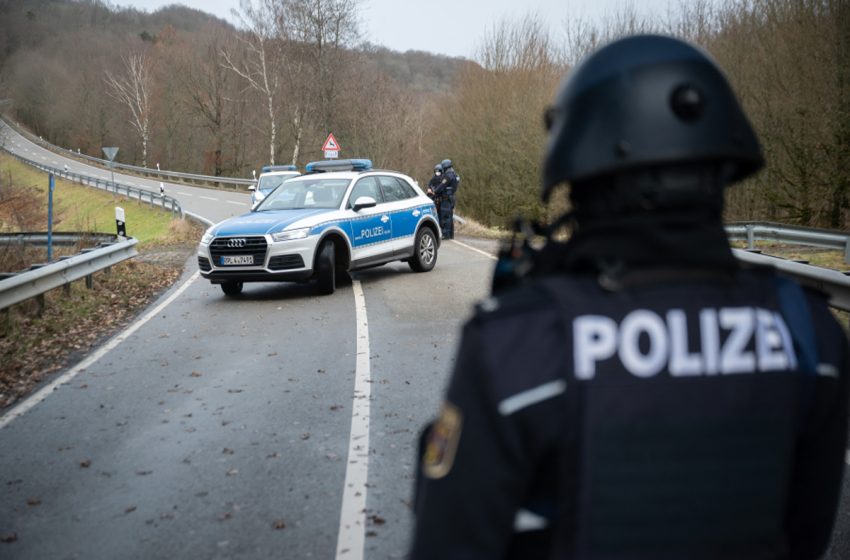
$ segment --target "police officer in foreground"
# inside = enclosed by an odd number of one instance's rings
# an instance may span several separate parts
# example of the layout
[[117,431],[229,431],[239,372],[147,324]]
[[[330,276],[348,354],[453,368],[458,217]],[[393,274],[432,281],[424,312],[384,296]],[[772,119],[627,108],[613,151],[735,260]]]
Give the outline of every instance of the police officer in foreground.
[[434,201],[437,213],[436,218],[440,221],[440,201],[436,196],[435,191],[442,181],[442,164],[436,164],[434,168],[434,174],[428,183],[428,187],[426,192],[427,196]]
[[846,336],[827,308],[825,296],[776,275],[772,268],[745,268],[731,254],[721,220],[724,188],[756,172],[764,164],[757,139],[721,71],[705,53],[680,40],[658,36],[636,36],[616,41],[597,51],[570,74],[547,118],[550,136],[544,163],[543,201],[564,181],[570,184],[572,237],[564,244],[550,240],[536,253],[527,244],[497,266],[499,285],[515,285],[482,302],[465,329],[441,415],[426,433],[417,492],[413,559],[581,558],[586,559],[815,559],[824,553],[829,541],[841,488],[847,434],[849,354]]
[[439,200],[440,223],[443,239],[453,239],[454,235],[453,216],[456,200],[456,195],[459,182],[459,178],[454,169],[451,159],[444,159],[441,163],[442,175],[442,179],[440,183],[434,191],[436,199]]

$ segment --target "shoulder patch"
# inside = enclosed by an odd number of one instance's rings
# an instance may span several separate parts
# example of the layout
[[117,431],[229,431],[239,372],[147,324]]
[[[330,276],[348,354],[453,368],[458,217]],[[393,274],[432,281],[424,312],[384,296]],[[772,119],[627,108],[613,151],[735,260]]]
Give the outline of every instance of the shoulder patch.
[[462,426],[462,413],[458,407],[446,401],[443,405],[438,419],[432,426],[427,436],[425,451],[422,460],[422,469],[425,476],[431,479],[438,479],[444,477],[451,471],[460,437]]

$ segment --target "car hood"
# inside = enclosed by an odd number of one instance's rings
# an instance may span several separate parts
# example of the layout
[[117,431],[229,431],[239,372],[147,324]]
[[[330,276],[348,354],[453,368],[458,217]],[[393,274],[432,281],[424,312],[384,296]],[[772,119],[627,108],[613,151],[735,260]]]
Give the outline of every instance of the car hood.
[[[251,212],[225,220],[214,226],[212,232],[215,236],[260,235],[275,233],[286,229],[300,221],[335,211],[334,209],[298,209],[294,210],[283,210],[260,212]],[[311,226],[314,220],[307,220],[302,226],[306,227]]]

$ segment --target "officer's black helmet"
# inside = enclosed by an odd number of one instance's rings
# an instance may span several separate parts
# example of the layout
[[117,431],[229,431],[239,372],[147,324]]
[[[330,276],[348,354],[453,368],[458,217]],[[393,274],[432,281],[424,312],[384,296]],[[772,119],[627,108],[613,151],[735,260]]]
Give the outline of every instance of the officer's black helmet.
[[763,157],[754,132],[721,70],[705,52],[681,40],[665,36],[641,35],[617,40],[598,50],[572,71],[562,85],[554,106],[545,114],[550,136],[544,161],[542,197],[545,202],[556,184],[566,181],[572,183],[637,169],[670,164],[708,163],[723,165],[728,183],[738,181],[755,172],[763,165]]
[[442,164],[436,164],[434,168],[434,171],[437,172],[441,172],[443,168],[442,169]]
[[442,169],[445,170],[452,167],[452,161],[449,159],[444,159],[440,164]]

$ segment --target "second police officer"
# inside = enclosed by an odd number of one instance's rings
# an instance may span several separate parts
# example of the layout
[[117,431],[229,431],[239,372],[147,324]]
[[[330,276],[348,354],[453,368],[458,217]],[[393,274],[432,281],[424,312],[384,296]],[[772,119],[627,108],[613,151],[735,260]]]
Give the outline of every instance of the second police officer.
[[[828,546],[841,490],[847,436],[849,353],[846,336],[828,309],[825,296],[777,275],[772,268],[742,266],[732,255],[722,223],[723,189],[762,168],[763,158],[754,133],[720,69],[704,52],[678,39],[638,35],[608,44],[571,72],[547,117],[550,136],[544,163],[543,201],[564,181],[570,184],[572,237],[565,243],[551,241],[533,259],[531,274],[483,303],[466,326],[441,414],[426,436],[418,485],[412,558],[441,560],[519,558],[666,560],[816,559]],[[521,275],[508,265],[499,273]]]
[[435,191],[442,181],[442,165],[438,163],[434,168],[434,173],[428,184],[426,195],[434,201],[436,210],[437,212],[436,217],[439,222],[441,220],[440,211],[440,201],[436,196]]
[[442,171],[442,180],[434,191],[436,199],[439,199],[440,223],[442,231],[442,235],[444,239],[454,239],[454,232],[453,215],[456,202],[456,195],[460,180],[453,167],[451,159],[444,159],[440,164]]

